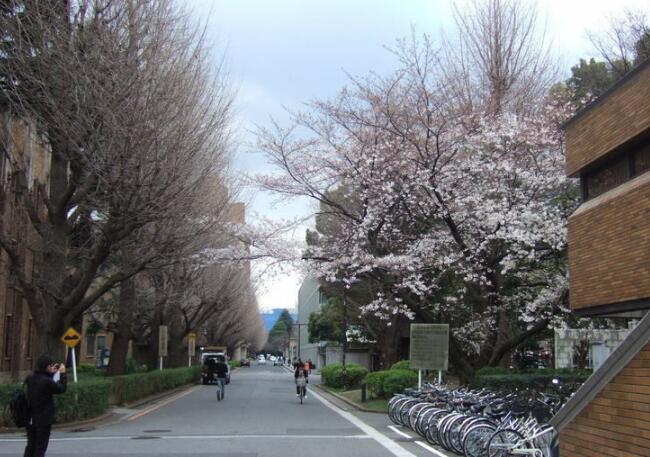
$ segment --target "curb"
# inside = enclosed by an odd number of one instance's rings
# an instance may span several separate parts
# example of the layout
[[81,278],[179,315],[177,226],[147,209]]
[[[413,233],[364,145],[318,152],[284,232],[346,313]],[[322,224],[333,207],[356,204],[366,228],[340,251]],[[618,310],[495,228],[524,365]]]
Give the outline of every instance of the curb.
[[317,388],[320,392],[328,394],[355,408],[356,409],[363,412],[379,414],[388,414],[384,411],[378,411],[365,408],[350,400],[338,394],[339,393],[332,392],[326,389],[318,384],[314,384],[313,387]]

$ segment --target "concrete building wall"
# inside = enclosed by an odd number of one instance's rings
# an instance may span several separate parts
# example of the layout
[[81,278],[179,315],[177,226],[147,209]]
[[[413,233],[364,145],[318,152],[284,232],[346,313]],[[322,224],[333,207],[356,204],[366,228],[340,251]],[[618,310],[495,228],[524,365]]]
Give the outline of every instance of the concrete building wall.
[[[599,366],[594,366],[594,347],[600,345],[609,355],[616,349],[629,333],[629,330],[602,330],[580,329],[555,329],[554,354],[555,368],[574,368],[574,354],[576,345],[583,341],[587,341],[589,346],[589,368],[595,369]],[[596,357],[597,360],[596,365],[598,365],[604,361]]]
[[300,353],[299,357],[304,361],[311,359],[315,364],[318,359],[319,343],[309,343],[308,323],[310,314],[318,312],[326,301],[324,295],[321,293],[318,281],[312,278],[306,278],[303,282],[298,293],[298,317],[297,324],[305,324],[300,326],[299,334],[300,344]]

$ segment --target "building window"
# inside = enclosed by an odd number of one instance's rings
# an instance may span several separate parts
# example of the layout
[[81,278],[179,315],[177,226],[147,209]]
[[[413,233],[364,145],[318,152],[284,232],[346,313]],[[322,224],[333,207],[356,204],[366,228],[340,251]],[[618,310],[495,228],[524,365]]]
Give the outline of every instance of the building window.
[[591,172],[586,175],[586,193],[587,199],[594,198],[626,182],[628,178],[628,163],[627,156],[624,156],[608,163],[598,169]]
[[106,338],[104,335],[100,335],[102,336],[97,336],[97,342],[96,340],[97,346],[97,350],[100,351],[104,349],[105,349],[106,341],[105,342]]
[[95,345],[96,335],[94,334],[86,334],[86,352],[87,356],[95,356]]
[[646,172],[650,171],[650,144],[646,144],[639,149],[634,155],[634,175],[640,175]]
[[13,328],[12,315],[10,314],[5,316],[5,322],[4,329],[5,333],[4,344],[4,358],[10,358],[11,354],[10,346],[12,338]]

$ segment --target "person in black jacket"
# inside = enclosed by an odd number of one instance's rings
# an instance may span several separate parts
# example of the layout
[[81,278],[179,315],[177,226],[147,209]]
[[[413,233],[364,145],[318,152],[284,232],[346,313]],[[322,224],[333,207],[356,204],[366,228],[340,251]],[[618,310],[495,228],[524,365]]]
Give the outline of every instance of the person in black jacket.
[[218,384],[219,384],[221,391],[221,399],[224,398],[226,378],[227,378],[228,368],[226,361],[224,359],[218,358],[216,362],[215,370]]
[[[49,441],[52,423],[54,423],[55,411],[53,395],[66,392],[67,382],[65,364],[55,364],[52,358],[47,354],[43,354],[37,360],[36,369],[33,374],[29,376],[26,382],[27,388],[27,396],[31,417],[27,428],[27,444],[23,457],[41,457],[45,456]],[[60,381],[54,382],[53,377],[57,370],[60,374]]]

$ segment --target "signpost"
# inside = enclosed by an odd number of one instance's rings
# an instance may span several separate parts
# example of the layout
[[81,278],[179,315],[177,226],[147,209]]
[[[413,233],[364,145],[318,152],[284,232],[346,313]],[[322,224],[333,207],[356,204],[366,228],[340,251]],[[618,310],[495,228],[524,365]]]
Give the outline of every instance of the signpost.
[[418,369],[418,387],[421,388],[422,380],[422,370],[438,370],[438,382],[441,383],[443,370],[448,370],[449,335],[449,328],[448,324],[411,324],[410,331],[410,347],[409,366],[413,369]]
[[188,345],[188,366],[191,367],[192,365],[192,359],[195,355],[196,333],[194,332],[190,332],[187,337]]
[[75,351],[74,349],[81,340],[81,336],[74,328],[70,327],[61,337],[61,341],[66,345],[68,349],[71,349],[72,357],[73,379],[75,383],[77,382],[76,359]]
[[159,366],[161,371],[163,368],[163,357],[167,357],[168,335],[168,327],[165,325],[160,325],[159,328],[159,347],[158,352],[160,360],[160,364]]

